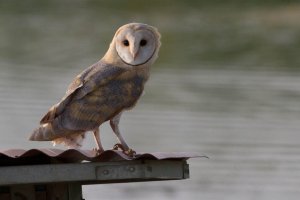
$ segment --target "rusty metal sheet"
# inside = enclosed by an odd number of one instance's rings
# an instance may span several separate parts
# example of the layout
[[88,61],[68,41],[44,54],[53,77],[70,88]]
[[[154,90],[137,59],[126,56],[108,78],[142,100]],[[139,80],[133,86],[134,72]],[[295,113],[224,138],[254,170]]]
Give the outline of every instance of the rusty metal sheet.
[[206,157],[199,154],[200,153],[182,152],[173,152],[169,153],[165,152],[145,153],[138,153],[133,157],[128,156],[121,151],[113,150],[109,150],[105,151],[99,155],[94,151],[92,150],[70,149],[66,150],[56,149],[32,149],[28,150],[22,149],[9,149],[0,151],[0,166],[8,165],[12,165],[19,164],[20,161],[23,164],[34,164],[49,163],[54,161],[59,162],[64,162],[68,163],[72,162],[93,161],[101,161],[105,162],[109,161],[136,160],[150,159],[151,160],[165,160],[169,159],[176,160],[185,160],[190,158],[199,157]]

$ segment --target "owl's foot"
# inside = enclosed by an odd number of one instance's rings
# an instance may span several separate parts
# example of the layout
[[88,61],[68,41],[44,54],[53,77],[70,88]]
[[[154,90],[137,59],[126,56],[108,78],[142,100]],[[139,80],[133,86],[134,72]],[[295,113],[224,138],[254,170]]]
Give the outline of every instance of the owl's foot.
[[136,153],[133,149],[130,149],[130,148],[126,150],[123,146],[122,144],[118,143],[114,145],[113,150],[117,150],[121,149],[123,153],[130,157],[135,157]]
[[97,156],[104,152],[104,150],[102,149],[93,148],[92,150],[96,153]]

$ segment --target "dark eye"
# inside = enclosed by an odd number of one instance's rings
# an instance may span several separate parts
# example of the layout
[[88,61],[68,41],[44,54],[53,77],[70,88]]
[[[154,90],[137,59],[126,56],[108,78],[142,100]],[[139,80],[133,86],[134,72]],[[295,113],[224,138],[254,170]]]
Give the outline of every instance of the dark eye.
[[143,39],[140,41],[140,46],[145,46],[147,44],[147,40]]
[[123,42],[124,46],[129,46],[129,41],[128,40],[124,40]]

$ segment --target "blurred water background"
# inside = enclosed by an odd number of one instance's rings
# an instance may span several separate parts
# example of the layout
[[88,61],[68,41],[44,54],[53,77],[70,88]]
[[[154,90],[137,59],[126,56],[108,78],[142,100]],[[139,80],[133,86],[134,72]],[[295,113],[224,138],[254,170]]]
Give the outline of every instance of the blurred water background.
[[[49,142],[28,142],[27,138],[45,112],[64,95],[67,86],[74,76],[90,65],[99,60],[106,51],[116,29],[120,26],[129,22],[143,22],[156,26],[162,34],[162,46],[159,58],[152,70],[151,78],[146,87],[146,92],[135,109],[124,114],[121,124],[121,129],[130,146],[138,151],[148,152],[165,151],[195,151],[209,156],[211,159],[191,159],[191,179],[181,181],[100,185],[84,187],[84,198],[88,200],[105,199],[185,199],[260,200],[299,199],[300,193],[300,104],[300,5],[299,1],[260,0],[246,1],[231,0],[227,1],[177,1],[173,0],[131,1],[70,1],[47,0],[43,1],[0,1],[0,148],[52,148]],[[101,127],[104,146],[108,149],[112,147],[116,140],[107,124]],[[89,149],[94,147],[94,142],[90,134],[83,147]]]

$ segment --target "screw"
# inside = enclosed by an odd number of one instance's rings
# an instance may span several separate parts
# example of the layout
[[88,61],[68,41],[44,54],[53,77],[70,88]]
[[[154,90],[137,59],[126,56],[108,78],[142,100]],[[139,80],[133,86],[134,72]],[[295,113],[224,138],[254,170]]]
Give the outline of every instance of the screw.
[[101,172],[105,175],[108,175],[109,174],[109,170],[103,170],[103,172]]
[[129,170],[130,172],[134,172],[135,171],[135,167],[130,167]]

